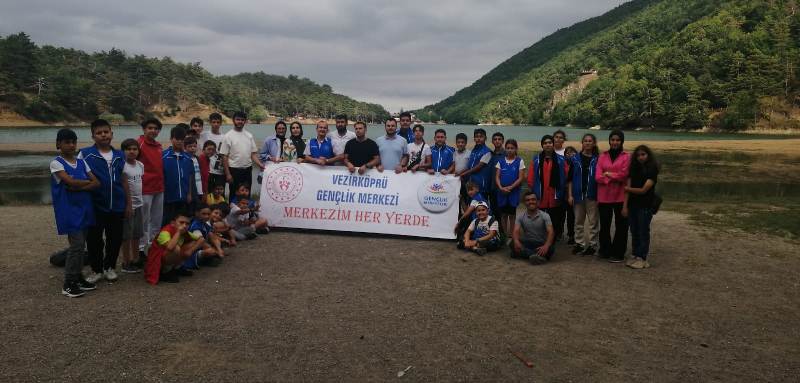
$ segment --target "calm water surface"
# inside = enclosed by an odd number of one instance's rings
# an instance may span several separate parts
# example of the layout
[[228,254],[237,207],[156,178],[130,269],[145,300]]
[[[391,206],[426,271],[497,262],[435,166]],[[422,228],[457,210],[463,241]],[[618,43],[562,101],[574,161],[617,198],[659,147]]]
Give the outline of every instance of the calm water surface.
[[[715,140],[722,140],[729,139],[734,140],[768,138],[778,139],[785,138],[795,138],[791,136],[783,136],[740,134],[719,134],[671,132],[625,131],[626,140],[647,141]],[[16,127],[14,128],[0,128],[0,142],[7,143],[53,143],[57,131],[62,127]],[[534,126],[481,126],[490,136],[495,132],[502,132],[506,138],[513,138],[519,141],[529,141],[538,142],[543,135],[552,133],[559,128],[554,127]],[[445,130],[450,141],[454,141],[456,134],[462,132],[467,134],[471,142],[473,130],[478,126],[470,125],[426,125],[426,140],[432,140],[434,130],[441,128]],[[135,138],[141,135],[141,129],[138,125],[114,126],[114,142],[120,142],[127,138]],[[577,142],[584,133],[591,132],[604,142],[610,132],[606,130],[595,131],[581,128],[562,128],[566,133],[570,141]],[[257,141],[261,141],[268,136],[274,134],[274,125],[247,125],[246,129],[253,133]],[[88,127],[84,126],[70,128],[75,130],[80,142],[91,142],[91,135]],[[369,125],[367,133],[369,137],[375,138],[384,134],[383,125]],[[315,126],[307,123],[304,127],[304,136],[308,138],[315,136]],[[167,141],[169,134],[169,129],[173,125],[165,125],[165,129],[161,133],[160,140]],[[230,129],[231,125],[225,125],[222,129],[223,133]],[[335,126],[329,125],[329,129],[334,130]]]
[[[52,159],[52,155],[13,155],[0,153],[0,205],[34,203],[51,203],[48,164]],[[659,182],[659,190],[667,198],[686,200],[706,198],[710,195],[719,195],[731,198],[768,198],[781,197],[800,198],[800,185],[776,182],[762,183],[712,183],[694,184]],[[659,141],[747,139],[768,138],[779,139],[792,137],[788,136],[773,136],[660,132],[626,132],[626,140]],[[52,143],[59,127],[26,127],[22,128],[0,128],[0,143]],[[502,132],[506,138],[514,138],[520,141],[539,141],[542,135],[551,133],[558,128],[537,126],[482,126],[490,135],[496,132]],[[467,134],[471,142],[472,132],[477,127],[472,125],[426,125],[426,140],[431,141],[435,130],[441,128],[446,130],[450,142],[454,141],[455,135],[462,132]],[[137,126],[116,126],[114,130],[114,142],[118,143],[127,138],[137,138],[141,133],[141,128]],[[568,140],[574,144],[586,132],[594,133],[600,140],[606,141],[609,132],[574,128],[562,128],[568,134]],[[259,143],[269,135],[274,134],[274,125],[247,125]],[[74,127],[80,142],[91,142],[90,133],[88,127]],[[382,125],[369,125],[368,136],[375,138],[383,134],[384,130]],[[308,138],[314,136],[314,125],[304,125],[304,136]],[[171,125],[167,125],[159,138],[164,142],[168,137],[168,130]],[[231,126],[224,126],[222,131],[227,131]]]

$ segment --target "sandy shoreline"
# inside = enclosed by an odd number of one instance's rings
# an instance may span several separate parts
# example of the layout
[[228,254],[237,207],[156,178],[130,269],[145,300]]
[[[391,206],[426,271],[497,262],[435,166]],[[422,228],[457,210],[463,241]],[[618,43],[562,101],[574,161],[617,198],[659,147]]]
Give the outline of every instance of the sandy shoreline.
[[[0,288],[8,292],[0,318],[5,327],[0,340],[7,347],[0,355],[0,380],[5,381],[323,381],[586,381],[597,382],[644,381],[793,381],[799,370],[800,350],[793,330],[800,317],[795,279],[787,276],[800,266],[795,245],[775,238],[735,232],[720,232],[693,225],[683,214],[660,212],[653,222],[651,269],[639,272],[588,257],[572,256],[566,246],[559,246],[552,263],[538,267],[508,258],[506,250],[479,257],[457,250],[452,243],[371,235],[346,235],[275,230],[272,234],[239,245],[219,268],[204,268],[177,284],[147,285],[140,274],[122,275],[116,283],[101,282],[99,289],[76,301],[59,295],[63,270],[47,265],[47,254],[63,247],[67,241],[55,235],[51,207],[0,207],[1,215],[15,219],[0,221],[0,228],[10,239],[0,257]],[[509,352],[509,347],[535,363],[528,369]],[[412,364],[410,375],[398,380],[396,372]]]
[[[625,141],[626,150],[633,150],[638,144],[646,144],[654,150],[721,151],[736,151],[752,153],[769,153],[790,156],[800,156],[800,139],[757,139],[753,140],[713,140],[691,141]],[[0,143],[0,154],[6,155],[21,154],[47,154],[56,154],[55,143]],[[540,149],[540,144],[536,142],[520,142],[520,150],[536,151]],[[605,150],[608,146],[606,142],[599,142],[600,150]],[[568,141],[567,144],[579,148],[579,142]],[[79,147],[91,145],[91,142],[80,142]],[[169,144],[164,140],[163,144]]]

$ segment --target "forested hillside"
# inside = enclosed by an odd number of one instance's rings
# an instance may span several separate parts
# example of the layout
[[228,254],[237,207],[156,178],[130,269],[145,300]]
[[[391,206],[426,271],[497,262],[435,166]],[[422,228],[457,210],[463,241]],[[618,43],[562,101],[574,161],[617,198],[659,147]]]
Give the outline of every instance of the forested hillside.
[[129,56],[117,49],[96,53],[87,53],[79,50],[47,46],[36,46],[24,32],[0,38],[0,103],[27,118],[43,122],[66,122],[91,120],[102,114],[133,122],[149,114],[168,117],[199,104],[229,115],[238,110],[246,110],[256,120],[266,118],[268,113],[284,117],[299,116],[329,116],[334,113],[346,113],[351,116],[371,120],[384,118],[389,114],[382,106],[357,101],[336,93],[327,85],[319,85],[308,79],[291,75],[287,77],[257,73],[245,73],[233,76],[214,76],[196,63],[178,63],[169,58],[149,58],[141,55]]
[[[780,128],[800,128],[800,81],[796,73],[800,62],[800,9],[796,0],[730,1],[688,0],[637,0],[622,5],[602,16],[587,20],[552,34],[504,62],[470,86],[440,102],[416,112],[422,119],[464,123],[520,123],[616,127],[650,127],[692,129],[704,127],[735,130],[757,127]],[[564,100],[556,96],[586,72],[597,73],[598,78]]]

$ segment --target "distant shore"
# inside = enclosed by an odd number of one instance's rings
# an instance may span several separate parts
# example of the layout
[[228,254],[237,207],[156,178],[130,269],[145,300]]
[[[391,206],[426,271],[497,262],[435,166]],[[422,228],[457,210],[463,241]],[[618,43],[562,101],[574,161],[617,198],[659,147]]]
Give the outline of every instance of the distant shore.
[[[800,129],[794,129],[790,128],[782,129],[774,129],[754,128],[746,130],[731,132],[722,130],[700,129],[689,130],[679,129],[674,130],[669,129],[637,128],[635,129],[627,129],[624,131],[642,131],[687,133],[730,134],[767,135],[783,136],[800,135]],[[89,122],[64,122],[44,123],[27,119],[11,118],[0,115],[0,128],[33,128],[56,127],[73,127],[88,126]],[[189,119],[184,119],[175,117],[161,119],[162,123],[168,125],[172,125],[180,123],[188,123]],[[564,128],[586,129],[592,131],[607,131],[611,128],[591,128],[575,126],[552,126],[553,129]],[[299,121],[304,124],[314,124],[320,119],[314,118],[299,118],[295,119],[283,119],[288,122]],[[479,124],[474,126],[486,129],[490,129],[494,126],[529,126],[527,125],[518,125],[510,124],[506,125],[494,124]],[[273,125],[281,119],[270,117],[262,121],[258,124]],[[114,122],[113,125],[132,126],[138,125],[138,122],[130,121]],[[426,126],[447,125],[452,124],[438,124],[430,122],[426,123],[421,123]],[[229,125],[232,123],[229,118],[223,117],[223,124]],[[335,119],[325,119],[329,125],[335,124]],[[348,121],[351,126],[356,121]],[[199,116],[205,119],[207,116]],[[469,124],[458,124],[461,125],[471,125]]]

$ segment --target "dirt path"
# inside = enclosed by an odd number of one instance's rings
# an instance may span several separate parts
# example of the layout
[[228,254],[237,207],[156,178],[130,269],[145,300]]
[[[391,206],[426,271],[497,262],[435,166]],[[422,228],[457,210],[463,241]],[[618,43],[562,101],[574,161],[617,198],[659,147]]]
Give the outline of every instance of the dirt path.
[[[114,285],[104,283],[89,296],[72,301],[59,295],[61,270],[47,266],[47,254],[66,243],[55,235],[50,207],[0,207],[0,227],[8,239],[0,255],[0,289],[4,294],[0,338],[0,381],[399,381],[396,372],[413,365],[403,381],[578,381],[583,382],[660,381],[795,381],[800,371],[800,340],[795,332],[800,322],[800,265],[796,244],[739,233],[720,233],[690,225],[685,216],[663,211],[654,220],[652,268],[642,272],[570,254],[561,246],[553,263],[539,268],[508,259],[503,251],[482,258],[457,251],[451,243],[442,241],[281,231],[245,244],[219,268],[204,270],[176,285],[147,286],[139,276],[124,276]],[[508,352],[507,346],[534,362],[530,370]]]

